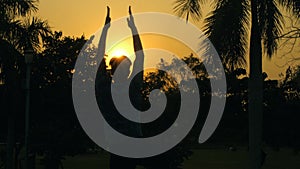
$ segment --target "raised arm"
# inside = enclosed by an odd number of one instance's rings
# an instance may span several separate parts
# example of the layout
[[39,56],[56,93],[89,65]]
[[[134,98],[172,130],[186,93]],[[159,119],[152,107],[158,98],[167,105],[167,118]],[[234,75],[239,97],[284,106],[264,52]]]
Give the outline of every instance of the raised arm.
[[131,30],[133,37],[133,41],[134,49],[136,57],[135,61],[133,65],[132,73],[133,75],[140,71],[141,70],[142,71],[139,75],[138,80],[142,85],[143,77],[143,72],[142,70],[144,69],[144,55],[142,43],[140,37],[138,33],[138,31],[135,25],[134,20],[131,9],[130,5],[129,7],[129,18],[127,19],[128,25]]
[[110,9],[111,8],[107,7],[107,14],[104,27],[103,27],[100,39],[98,43],[98,46],[96,56],[97,58],[94,59],[103,58],[100,63],[97,74],[96,75],[95,85],[96,95],[98,98],[100,95],[100,87],[102,87],[106,85],[109,81],[109,75],[107,72],[106,67],[105,56],[105,52],[106,42],[107,32],[110,26],[110,20],[111,22],[110,13]]
[[107,5],[107,14],[104,27],[103,26],[102,32],[98,45],[98,51],[97,55],[98,57],[102,57],[104,58],[101,62],[99,67],[99,71],[102,73],[106,72],[106,68],[105,57],[104,59],[105,55],[106,41],[108,29],[109,29],[111,20],[110,15],[110,9]]

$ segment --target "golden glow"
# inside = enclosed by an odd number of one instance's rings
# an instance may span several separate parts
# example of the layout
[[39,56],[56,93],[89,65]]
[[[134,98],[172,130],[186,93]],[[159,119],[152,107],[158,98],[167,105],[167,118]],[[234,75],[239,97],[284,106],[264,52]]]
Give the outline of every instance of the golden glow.
[[126,50],[119,48],[121,49],[116,49],[113,51],[112,52],[112,57],[116,57],[127,56],[128,58],[129,54]]
[[[149,1],[125,0],[91,0],[87,1],[75,0],[54,0],[48,1],[40,1],[39,6],[39,10],[36,15],[43,19],[47,19],[53,30],[63,31],[64,35],[71,36],[80,36],[83,34],[87,37],[89,37],[104,25],[107,5],[111,7],[111,17],[112,21],[125,16],[128,16],[128,5],[132,6],[133,13],[148,12],[157,12],[168,13],[174,15],[173,8],[173,4],[175,0],[153,0]],[[147,37],[142,39],[144,50],[148,47],[155,47],[165,49],[175,53],[179,56],[186,56],[190,54],[190,50],[185,47],[181,47],[174,43],[159,37]],[[263,62],[263,71],[267,72],[270,78],[279,78],[278,74],[282,72],[284,73],[288,65],[284,65],[287,60],[286,58],[281,58],[282,54],[286,53],[287,48],[283,48],[278,51],[278,54],[269,60],[264,57]],[[125,40],[127,43],[123,45],[121,44],[116,45],[113,49],[107,51],[108,59],[114,56],[121,54],[122,52],[114,52],[123,49],[125,55],[129,57],[132,61],[135,58],[133,50],[132,40]],[[211,10],[211,3],[204,3],[202,7],[204,14],[198,23],[191,20],[198,28],[203,29],[203,20]],[[291,55],[298,56],[299,47]],[[119,28],[123,30],[127,28]],[[248,53],[246,58],[248,59]],[[154,55],[149,57],[155,57]]]
[[132,39],[130,38],[128,38],[120,42],[115,45],[110,49],[109,48],[107,52],[108,58],[106,59],[110,60],[113,57],[118,57],[125,56],[127,57],[133,62],[135,58],[132,42]]

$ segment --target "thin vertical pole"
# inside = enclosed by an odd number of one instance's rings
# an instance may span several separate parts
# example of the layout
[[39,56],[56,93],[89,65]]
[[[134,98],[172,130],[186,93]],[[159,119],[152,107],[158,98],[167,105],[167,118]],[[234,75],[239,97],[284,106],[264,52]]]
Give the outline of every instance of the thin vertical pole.
[[30,63],[27,63],[26,68],[26,96],[25,119],[25,161],[24,166],[25,164],[25,169],[29,169],[29,157],[28,159],[29,151],[29,128],[30,116],[29,112],[30,108],[30,77],[31,67]]

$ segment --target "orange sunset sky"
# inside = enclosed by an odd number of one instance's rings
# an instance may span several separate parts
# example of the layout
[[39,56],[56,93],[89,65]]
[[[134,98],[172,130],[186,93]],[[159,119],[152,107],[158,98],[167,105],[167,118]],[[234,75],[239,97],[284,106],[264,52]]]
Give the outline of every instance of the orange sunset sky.
[[[111,10],[111,17],[113,22],[114,20],[128,15],[128,6],[131,5],[134,13],[147,12],[161,12],[176,15],[173,11],[173,4],[175,0],[88,0],[84,1],[80,0],[40,0],[38,7],[39,9],[36,15],[48,21],[53,30],[58,30],[62,31],[64,35],[77,37],[83,35],[87,38],[94,34],[97,30],[103,26],[106,13],[106,5],[110,6]],[[295,62],[287,63],[291,57],[297,57],[297,53],[300,53],[300,48],[295,48],[291,54],[289,54],[284,58],[281,57],[287,52],[289,46],[282,46],[279,50],[276,56],[275,56],[270,60],[264,57],[263,62],[264,63],[263,70],[268,73],[269,79],[278,79],[280,73],[284,73],[288,65],[295,65],[299,63]],[[191,53],[188,49],[181,45],[174,47],[174,43],[164,43],[168,42],[168,38],[155,36],[153,37],[141,37],[145,48],[161,48],[177,54],[179,56],[186,56]],[[210,9],[210,4],[207,3],[202,5],[203,11],[203,17],[198,21],[190,21],[202,30],[203,25],[202,21]],[[120,45],[120,48],[124,48],[124,43]],[[124,49],[128,51],[132,49]],[[297,46],[299,46],[298,42]]]

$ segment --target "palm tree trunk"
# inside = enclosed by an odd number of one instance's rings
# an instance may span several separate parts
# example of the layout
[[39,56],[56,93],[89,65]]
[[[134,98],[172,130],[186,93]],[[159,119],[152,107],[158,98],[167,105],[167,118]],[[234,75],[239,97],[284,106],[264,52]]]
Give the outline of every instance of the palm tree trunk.
[[250,169],[261,169],[261,159],[262,161],[261,155],[262,129],[263,111],[262,107],[263,101],[263,90],[262,67],[262,56],[261,35],[258,20],[258,13],[257,0],[251,0],[251,7],[252,21],[250,41],[250,67],[249,90],[249,102],[248,106],[249,114],[249,149]]

